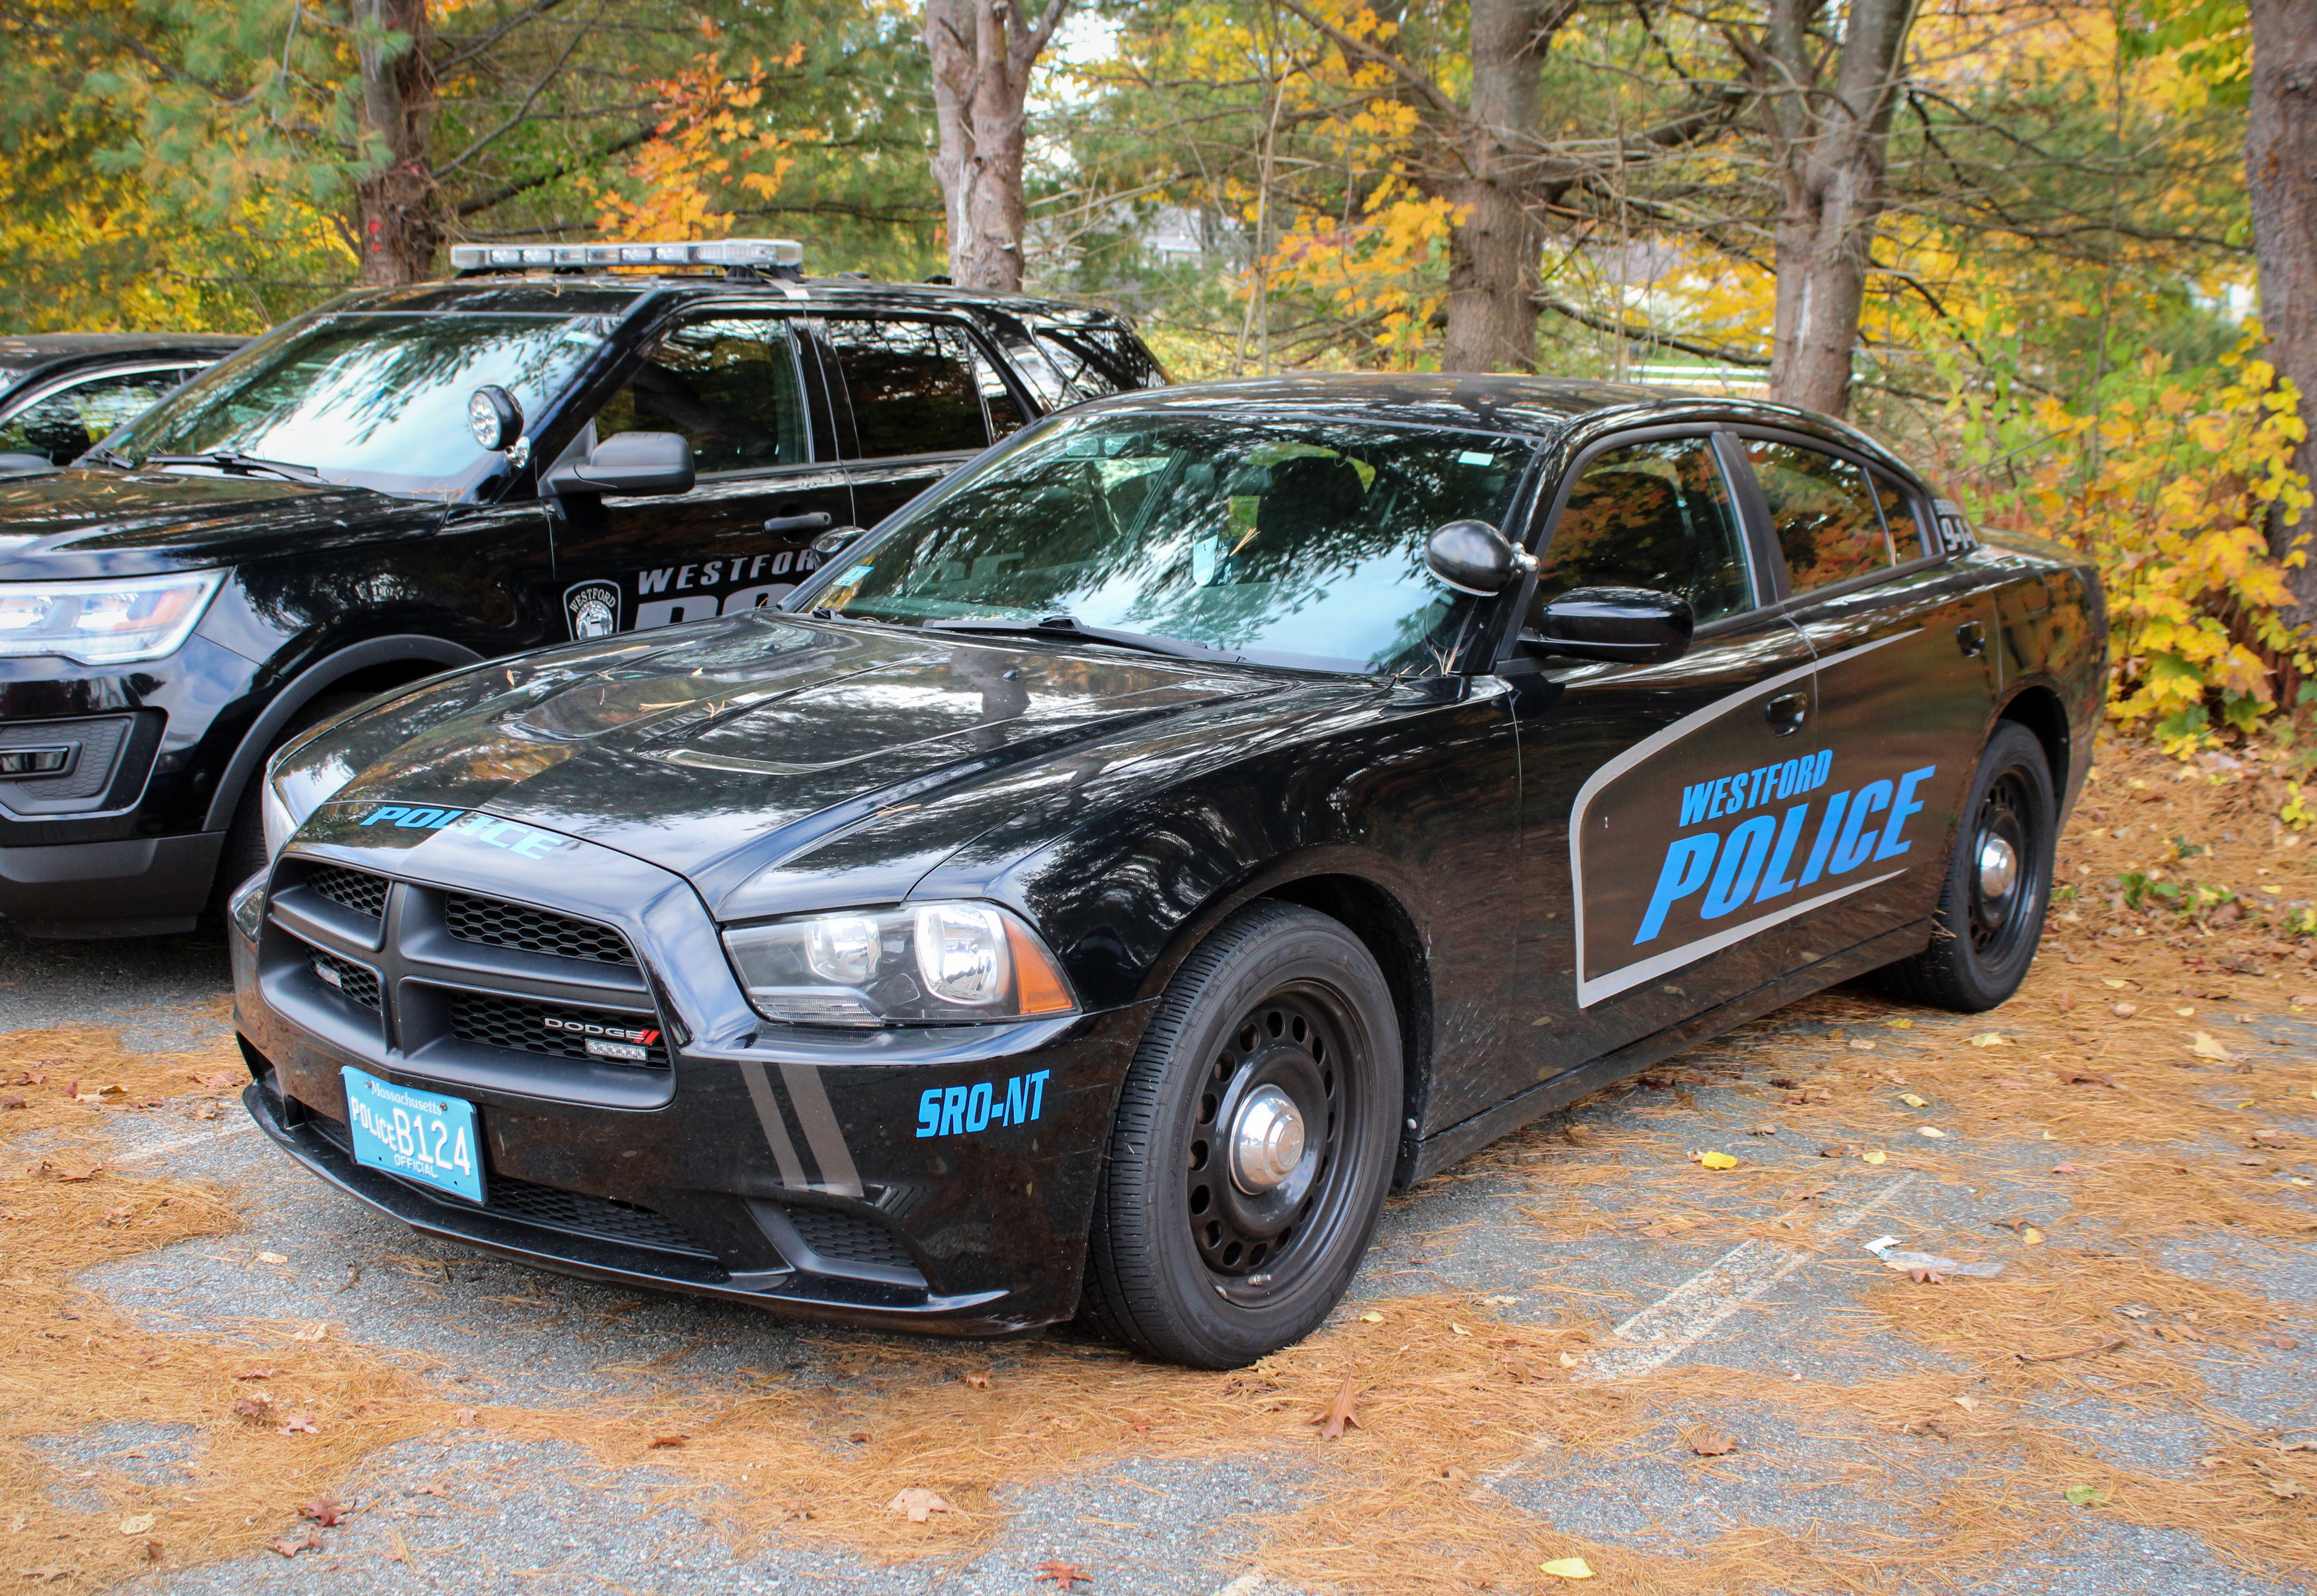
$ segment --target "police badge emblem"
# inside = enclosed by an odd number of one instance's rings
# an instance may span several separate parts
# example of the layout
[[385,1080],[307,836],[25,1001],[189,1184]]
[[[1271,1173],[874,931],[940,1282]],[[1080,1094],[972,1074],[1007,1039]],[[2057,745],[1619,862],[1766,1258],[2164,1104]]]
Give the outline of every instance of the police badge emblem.
[[614,584],[603,581],[589,581],[573,584],[563,596],[571,639],[577,641],[609,637],[618,629],[620,591]]

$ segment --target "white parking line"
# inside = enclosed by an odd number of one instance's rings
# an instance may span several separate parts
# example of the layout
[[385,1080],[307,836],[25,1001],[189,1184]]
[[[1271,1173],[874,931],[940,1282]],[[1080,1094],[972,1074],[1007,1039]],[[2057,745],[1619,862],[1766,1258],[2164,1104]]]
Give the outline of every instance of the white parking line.
[[[1630,1345],[1611,1350],[1589,1360],[1586,1377],[1598,1380],[1627,1379],[1675,1360],[1739,1310],[1818,1255],[1815,1248],[1757,1238],[1747,1241],[1613,1329],[1613,1337]],[[1813,1241],[1823,1243],[1847,1234],[1913,1181],[1914,1176],[1905,1174],[1855,1207],[1837,1211],[1809,1231]],[[1800,1206],[1779,1219],[1784,1225],[1798,1222],[1811,1211]]]
[[109,1161],[113,1164],[126,1164],[162,1155],[185,1147],[251,1133],[257,1128],[255,1123],[244,1118],[237,1124],[229,1122],[212,1130],[186,1133],[142,1145],[118,1155]]

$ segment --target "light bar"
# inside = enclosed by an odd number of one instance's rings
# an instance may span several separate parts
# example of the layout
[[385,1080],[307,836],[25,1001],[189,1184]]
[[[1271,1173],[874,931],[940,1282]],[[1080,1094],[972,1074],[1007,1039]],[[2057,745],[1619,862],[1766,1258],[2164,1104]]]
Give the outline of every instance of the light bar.
[[789,239],[738,238],[692,242],[627,242],[516,245],[455,245],[451,247],[451,264],[458,271],[542,267],[755,266],[801,267],[803,254],[801,244]]

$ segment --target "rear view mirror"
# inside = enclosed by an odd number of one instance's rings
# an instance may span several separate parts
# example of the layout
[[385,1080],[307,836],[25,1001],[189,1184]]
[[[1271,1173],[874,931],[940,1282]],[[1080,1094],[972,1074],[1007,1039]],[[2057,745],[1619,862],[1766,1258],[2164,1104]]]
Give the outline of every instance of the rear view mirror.
[[696,477],[690,442],[679,433],[627,431],[600,441],[586,459],[561,463],[550,471],[543,487],[555,495],[603,494],[638,495],[682,494],[692,490]]
[[1590,660],[1642,664],[1663,663],[1678,657],[1687,651],[1694,633],[1693,610],[1686,599],[1654,590],[1615,587],[1595,587],[1569,590],[1543,605],[1536,631],[1524,634],[1522,643],[1531,652]]
[[1477,520],[1457,520],[1444,524],[1432,534],[1426,550],[1426,568],[1437,579],[1456,591],[1482,597],[1495,596],[1504,592],[1518,577],[1535,571],[1535,558],[1515,548],[1493,526]]

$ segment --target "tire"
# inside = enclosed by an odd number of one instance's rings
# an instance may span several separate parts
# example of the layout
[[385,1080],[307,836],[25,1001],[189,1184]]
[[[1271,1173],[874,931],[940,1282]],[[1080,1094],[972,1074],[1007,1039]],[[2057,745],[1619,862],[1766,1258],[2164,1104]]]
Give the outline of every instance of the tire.
[[324,692],[301,707],[277,735],[252,774],[238,802],[220,852],[211,897],[212,906],[221,908],[227,896],[266,862],[263,830],[262,793],[266,764],[283,745],[306,731],[375,695],[360,691]]
[[[2047,913],[2057,830],[2057,802],[2050,767],[2040,741],[2023,726],[2001,722],[1982,753],[1962,810],[1928,950],[1878,971],[1878,984],[1893,996],[1970,1014],[1992,1009],[2014,995],[2032,964]],[[2010,860],[2010,885],[2000,893],[1990,890],[2003,860]]]
[[[1390,990],[1373,956],[1341,923],[1306,908],[1262,901],[1232,916],[1185,960],[1157,1008],[1122,1089],[1095,1209],[1079,1316],[1081,1324],[1155,1359],[1205,1369],[1240,1368],[1310,1333],[1339,1301],[1372,1238],[1390,1180],[1402,1103],[1401,1039]],[[1235,1125],[1257,1139],[1235,1160],[1225,1148],[1223,1130]],[[1298,1155],[1289,1124],[1305,1128]],[[1261,1141],[1266,1122],[1281,1135]]]

